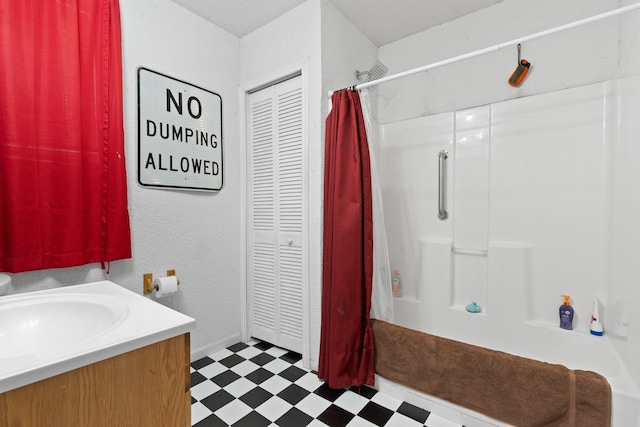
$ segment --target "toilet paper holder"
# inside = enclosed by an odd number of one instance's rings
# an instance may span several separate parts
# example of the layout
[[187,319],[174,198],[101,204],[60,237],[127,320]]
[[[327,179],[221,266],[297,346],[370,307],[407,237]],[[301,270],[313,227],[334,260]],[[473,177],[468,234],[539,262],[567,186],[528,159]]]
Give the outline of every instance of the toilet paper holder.
[[[153,282],[153,273],[147,273],[143,275],[143,294],[149,294],[156,290],[157,292],[158,288]],[[172,269],[167,271],[167,276],[175,276],[175,271],[176,270]],[[180,285],[180,280],[178,279],[176,284]]]

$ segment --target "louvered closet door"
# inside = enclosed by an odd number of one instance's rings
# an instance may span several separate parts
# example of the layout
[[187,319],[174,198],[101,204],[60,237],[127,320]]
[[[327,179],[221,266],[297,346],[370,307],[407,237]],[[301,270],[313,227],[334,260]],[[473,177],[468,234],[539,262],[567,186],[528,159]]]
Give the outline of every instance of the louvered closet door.
[[249,155],[248,180],[248,284],[252,336],[291,350],[302,352],[303,311],[302,296],[303,276],[302,235],[303,209],[302,186],[303,179],[302,156],[303,127],[301,77],[297,77],[251,94],[248,100],[248,151]]

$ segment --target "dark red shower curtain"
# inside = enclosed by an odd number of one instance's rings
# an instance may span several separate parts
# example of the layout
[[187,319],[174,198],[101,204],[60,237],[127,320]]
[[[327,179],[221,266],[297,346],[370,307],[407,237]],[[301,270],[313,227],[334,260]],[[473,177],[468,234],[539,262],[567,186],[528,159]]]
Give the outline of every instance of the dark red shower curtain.
[[56,267],[66,267],[131,257],[124,150],[120,18],[118,0],[0,0],[0,271],[17,272]]
[[325,155],[324,203],[322,318],[318,377],[326,381],[329,387],[336,388],[374,384],[374,346],[369,315],[371,304],[373,261],[373,236],[370,161],[365,127],[359,95],[356,91],[344,90],[332,94],[332,109],[326,120]]

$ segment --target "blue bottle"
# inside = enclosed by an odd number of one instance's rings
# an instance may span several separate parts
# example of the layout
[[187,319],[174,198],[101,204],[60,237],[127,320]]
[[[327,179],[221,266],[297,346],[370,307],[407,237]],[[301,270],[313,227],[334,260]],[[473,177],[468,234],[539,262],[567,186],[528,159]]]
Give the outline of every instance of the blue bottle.
[[570,295],[561,295],[564,299],[563,304],[559,307],[560,327],[567,330],[572,330],[572,325],[574,313],[573,309],[570,305]]

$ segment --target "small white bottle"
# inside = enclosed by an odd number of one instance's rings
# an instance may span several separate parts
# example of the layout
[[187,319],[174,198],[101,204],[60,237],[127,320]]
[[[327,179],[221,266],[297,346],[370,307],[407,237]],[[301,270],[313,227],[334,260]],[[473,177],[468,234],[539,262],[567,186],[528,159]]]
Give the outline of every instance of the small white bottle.
[[598,305],[599,305],[597,297],[594,298],[591,320],[590,325],[590,334],[597,336],[602,336],[604,331],[599,315],[598,310]]
[[396,269],[392,277],[392,293],[394,297],[402,297],[402,285],[401,280],[400,271]]

